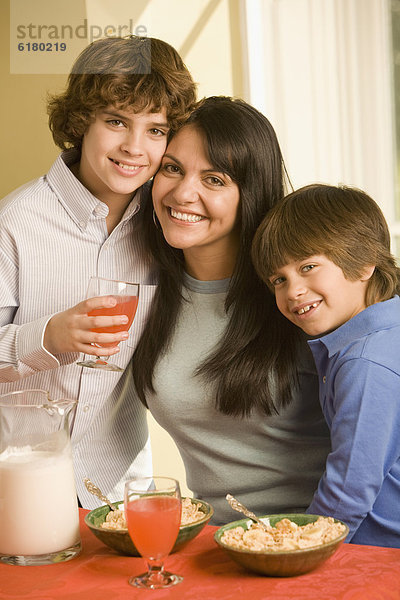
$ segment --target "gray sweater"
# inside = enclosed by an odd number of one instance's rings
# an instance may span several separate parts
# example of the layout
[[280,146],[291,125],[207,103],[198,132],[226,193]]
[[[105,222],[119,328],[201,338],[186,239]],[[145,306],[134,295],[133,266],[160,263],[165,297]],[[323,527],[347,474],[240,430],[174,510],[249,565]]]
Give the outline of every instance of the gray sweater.
[[224,306],[229,280],[205,282],[186,276],[183,292],[188,301],[183,303],[168,352],[158,361],[154,378],[156,393],[148,397],[148,406],[158,423],[169,432],[178,447],[185,466],[188,485],[196,497],[204,499],[214,506],[213,524],[219,524],[240,518],[229,506],[225,499],[226,493],[231,493],[255,512],[261,515],[271,513],[304,511],[310,503],[320,477],[324,470],[325,460],[330,448],[329,433],[320,409],[318,397],[318,383],[312,357],[306,343],[301,360],[304,365],[301,375],[301,394],[278,415],[270,416],[254,410],[250,417],[240,418],[223,414],[215,409],[213,385],[193,374],[196,368],[217,344],[227,324],[227,317]]

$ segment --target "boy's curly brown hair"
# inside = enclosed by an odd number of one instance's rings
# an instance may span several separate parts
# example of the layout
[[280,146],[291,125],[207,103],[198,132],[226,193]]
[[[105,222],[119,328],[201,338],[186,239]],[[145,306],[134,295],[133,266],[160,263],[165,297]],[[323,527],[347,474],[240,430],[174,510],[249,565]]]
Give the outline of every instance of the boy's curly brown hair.
[[148,111],[159,112],[165,107],[169,125],[172,131],[176,130],[187,118],[194,107],[196,100],[196,87],[190,74],[176,50],[166,42],[155,38],[131,36],[96,40],[83,50],[74,64],[69,76],[65,92],[59,95],[50,96],[48,102],[49,125],[55,142],[62,150],[73,147],[80,148],[83,136],[98,111],[108,106],[115,106],[121,109],[129,108],[136,112]]

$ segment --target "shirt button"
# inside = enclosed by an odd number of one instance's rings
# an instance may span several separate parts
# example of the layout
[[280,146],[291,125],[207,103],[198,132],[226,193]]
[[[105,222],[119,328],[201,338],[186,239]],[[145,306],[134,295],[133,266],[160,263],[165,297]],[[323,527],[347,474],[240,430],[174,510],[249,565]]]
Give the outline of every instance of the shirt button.
[[83,408],[83,409],[84,412],[88,412],[90,410],[90,406],[89,405],[85,405]]
[[322,380],[324,384],[325,382],[326,384],[326,376],[323,376]]
[[100,204],[99,204],[94,208],[93,213],[94,215],[98,217],[105,217],[109,214],[108,213],[107,207],[104,206]]

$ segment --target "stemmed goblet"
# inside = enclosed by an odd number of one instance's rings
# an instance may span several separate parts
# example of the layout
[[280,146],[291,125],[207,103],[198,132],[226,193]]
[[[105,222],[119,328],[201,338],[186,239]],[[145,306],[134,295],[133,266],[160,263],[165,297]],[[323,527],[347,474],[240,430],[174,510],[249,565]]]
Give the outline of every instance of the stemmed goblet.
[[132,479],[126,482],[125,487],[124,500],[125,512],[129,534],[138,551],[148,564],[148,572],[129,579],[129,583],[133,586],[150,589],[167,588],[182,581],[182,577],[164,570],[164,561],[172,549],[178,536],[181,519],[181,497],[179,483],[174,478],[154,477]]
[[[93,328],[91,331],[99,333],[117,333],[122,331],[129,330],[135,316],[138,304],[139,296],[139,284],[130,283],[122,281],[114,280],[98,277],[90,277],[86,298],[106,296],[113,296],[116,300],[116,304],[112,307],[101,307],[88,312],[88,316],[106,316],[127,315],[128,321],[126,324],[116,325],[109,327],[101,327]],[[121,367],[107,361],[105,357],[95,357],[94,360],[81,361],[77,363],[80,366],[111,371],[124,371]],[[112,341],[111,343],[93,344],[97,347],[111,347],[116,344]]]

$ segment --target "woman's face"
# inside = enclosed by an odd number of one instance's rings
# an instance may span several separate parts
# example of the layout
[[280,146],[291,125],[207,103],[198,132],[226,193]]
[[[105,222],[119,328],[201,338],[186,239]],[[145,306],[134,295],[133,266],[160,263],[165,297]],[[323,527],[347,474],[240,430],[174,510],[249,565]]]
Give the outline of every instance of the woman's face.
[[155,211],[160,223],[166,240],[172,246],[183,250],[187,260],[190,255],[197,260],[219,260],[228,255],[236,257],[239,237],[237,219],[240,195],[238,185],[231,180],[229,176],[216,170],[210,163],[205,151],[203,135],[191,124],[182,128],[169,143],[160,168],[155,178],[153,188],[153,202]]

